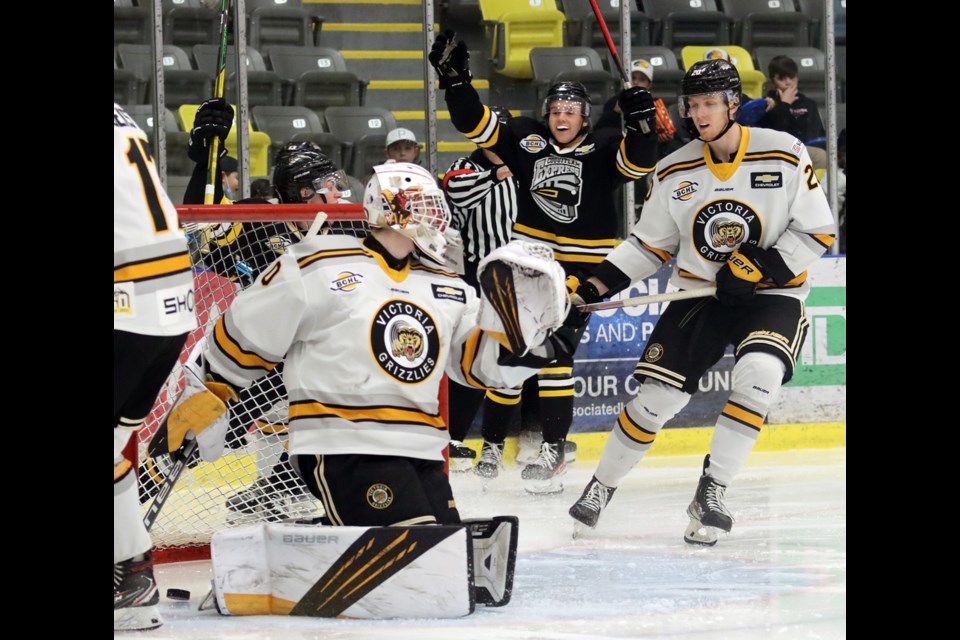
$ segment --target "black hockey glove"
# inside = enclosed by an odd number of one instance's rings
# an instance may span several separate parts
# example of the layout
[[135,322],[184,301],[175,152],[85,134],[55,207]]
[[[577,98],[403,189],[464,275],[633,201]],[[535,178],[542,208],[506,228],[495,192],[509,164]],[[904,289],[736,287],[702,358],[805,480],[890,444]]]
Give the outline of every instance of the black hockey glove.
[[728,258],[717,274],[717,299],[725,306],[740,306],[748,304],[754,297],[758,283],[765,279],[773,282],[780,287],[784,286],[795,277],[784,262],[782,256],[774,249],[763,249],[750,245],[741,245]]
[[588,304],[602,300],[597,288],[584,277],[581,283],[581,277],[576,275],[569,275],[566,280],[566,286],[570,297],[571,307],[563,324],[551,334],[549,341],[553,344],[556,355],[566,355],[572,357],[589,322],[591,312],[583,312],[578,309],[579,305]]
[[[655,130],[656,114],[656,109],[653,98],[649,91],[640,87],[630,87],[622,91],[619,96],[618,101],[624,120],[625,125],[628,130],[648,133]],[[647,127],[645,131],[640,123],[646,123]]]
[[193,162],[206,164],[208,162],[210,145],[215,138],[220,138],[220,155],[221,159],[227,153],[224,142],[233,124],[234,116],[233,108],[222,98],[215,98],[204,101],[198,108],[190,135],[188,151],[188,155]]
[[469,67],[469,55],[465,41],[457,41],[455,32],[447,28],[437,36],[428,57],[430,62],[437,72],[440,90],[472,82],[472,77]]

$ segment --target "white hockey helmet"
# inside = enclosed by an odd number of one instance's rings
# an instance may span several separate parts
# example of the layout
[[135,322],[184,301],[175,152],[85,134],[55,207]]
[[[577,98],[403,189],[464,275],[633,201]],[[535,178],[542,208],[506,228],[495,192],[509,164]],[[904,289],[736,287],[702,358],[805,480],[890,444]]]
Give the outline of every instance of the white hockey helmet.
[[420,250],[439,263],[443,263],[447,241],[443,235],[451,221],[451,215],[443,193],[427,169],[415,164],[390,161],[373,167],[374,172],[365,187],[363,203],[369,225],[375,228],[389,227],[410,238]]

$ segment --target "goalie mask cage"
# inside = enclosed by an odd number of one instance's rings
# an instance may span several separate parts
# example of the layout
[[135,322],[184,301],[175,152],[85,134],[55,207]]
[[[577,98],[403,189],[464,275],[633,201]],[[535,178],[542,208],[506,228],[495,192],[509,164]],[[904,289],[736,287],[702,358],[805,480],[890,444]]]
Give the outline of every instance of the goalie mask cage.
[[[268,376],[241,391],[240,403],[231,405],[231,427],[223,457],[211,464],[194,457],[184,470],[150,530],[157,560],[167,561],[209,557],[209,544],[212,534],[219,529],[265,521],[314,518],[323,515],[322,507],[286,463],[283,474],[274,473],[286,446],[288,399],[274,390],[279,376]],[[366,237],[368,230],[362,205],[232,205],[178,206],[179,221],[188,237],[195,284],[195,307],[199,328],[191,333],[148,418],[125,453],[137,465],[141,503],[144,514],[162,488],[169,457],[149,454],[149,442],[184,386],[182,364],[208,327],[225,311],[238,292],[253,282],[250,266],[271,263],[270,244],[282,245],[280,230],[297,234],[291,225],[298,224],[305,235],[320,210],[328,215],[320,233]],[[252,253],[265,250],[267,261],[259,260]],[[446,415],[445,399],[441,393],[441,415]],[[239,232],[260,234],[239,238]],[[255,239],[252,249],[245,239]]]

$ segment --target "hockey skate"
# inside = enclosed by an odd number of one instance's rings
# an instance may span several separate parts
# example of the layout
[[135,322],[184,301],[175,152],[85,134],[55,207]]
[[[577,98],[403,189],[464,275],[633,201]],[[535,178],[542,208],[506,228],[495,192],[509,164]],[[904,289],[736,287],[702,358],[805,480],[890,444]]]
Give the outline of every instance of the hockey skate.
[[451,471],[460,472],[468,471],[472,467],[477,455],[475,451],[460,441],[455,440],[451,440],[449,444],[449,467]]
[[232,514],[228,515],[227,522],[232,525],[258,521],[277,522],[289,519],[298,519],[315,517],[321,515],[314,497],[298,478],[281,478],[281,474],[274,474],[259,479],[250,486],[238,492],[226,501],[226,507]]
[[477,464],[473,469],[474,473],[482,478],[489,480],[496,478],[503,467],[503,455],[504,443],[496,443],[484,441],[482,446],[480,458]]
[[566,472],[566,463],[562,454],[563,441],[553,443],[542,443],[539,455],[535,461],[527,465],[521,472],[521,477],[524,482],[524,488],[528,493],[541,494],[559,493],[563,491],[562,477]]
[[[525,430],[520,432],[518,439],[518,452],[515,459],[518,463],[526,465],[534,462],[538,457],[542,443],[542,439],[540,433],[536,431],[527,431]],[[577,444],[570,440],[564,440],[564,458],[566,463],[571,463],[576,460]]]
[[158,610],[159,593],[153,573],[153,564],[151,551],[142,554],[114,565],[114,631],[155,629],[163,624]]
[[583,531],[583,527],[595,528],[601,513],[609,502],[616,488],[607,486],[599,482],[594,475],[585,488],[581,496],[568,512],[570,516],[576,520],[574,531],[574,538],[578,537]]
[[731,531],[734,520],[723,503],[724,494],[726,486],[705,473],[709,463],[709,454],[704,460],[703,474],[700,478],[694,499],[687,508],[687,514],[691,519],[683,536],[686,543],[708,546],[715,545],[721,532],[727,533]]

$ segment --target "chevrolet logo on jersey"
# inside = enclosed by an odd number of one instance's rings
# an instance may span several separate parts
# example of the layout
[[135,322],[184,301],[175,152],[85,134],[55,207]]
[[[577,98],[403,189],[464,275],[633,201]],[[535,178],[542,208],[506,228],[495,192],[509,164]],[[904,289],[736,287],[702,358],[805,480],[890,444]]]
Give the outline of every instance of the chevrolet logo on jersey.
[[579,147],[574,151],[574,155],[577,156],[589,154],[595,150],[595,142],[587,145],[583,145]]
[[778,188],[782,187],[782,172],[777,172],[759,173],[753,172],[751,175],[752,188],[762,189],[771,188]]
[[448,299],[463,303],[466,303],[466,295],[464,290],[459,288],[443,285],[431,284],[433,292],[435,298],[440,299]]
[[530,191],[534,201],[547,216],[560,223],[567,224],[578,219],[578,207],[581,195],[580,191],[582,168],[582,162],[571,158],[548,156],[537,160],[534,164]]
[[402,383],[415,384],[427,379],[436,368],[440,347],[440,339],[433,319],[428,312],[413,302],[394,299],[385,303],[376,313],[371,328],[371,346],[373,354],[380,368],[387,374]]

